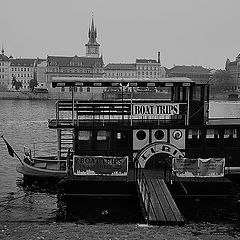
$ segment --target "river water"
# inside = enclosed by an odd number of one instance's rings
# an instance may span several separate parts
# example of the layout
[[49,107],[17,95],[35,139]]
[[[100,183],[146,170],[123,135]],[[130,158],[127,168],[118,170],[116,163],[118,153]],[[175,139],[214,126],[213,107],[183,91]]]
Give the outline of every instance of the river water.
[[[31,187],[22,185],[22,176],[16,172],[17,158],[12,158],[8,153],[5,145],[1,138],[0,146],[0,221],[28,222],[65,221],[76,221],[92,223],[100,222],[116,222],[116,224],[124,223],[129,225],[143,222],[142,221],[139,210],[134,201],[126,200],[112,200],[109,202],[99,200],[94,202],[86,202],[82,201],[77,203],[77,207],[69,204],[58,195],[54,190],[48,191],[43,187],[38,187],[33,184]],[[24,145],[30,145],[34,142],[56,142],[56,130],[48,130],[48,119],[55,118],[55,101],[17,100],[0,100],[0,135],[4,135],[19,157],[23,157],[23,149]],[[226,225],[230,226],[235,235],[240,236],[238,231],[240,216],[240,205],[234,197],[231,199],[211,202],[211,200],[205,202],[197,201],[189,202],[190,211],[183,209],[187,217],[187,224],[191,224],[196,228],[204,229],[210,223],[219,228]],[[215,101],[210,103],[210,117],[240,117],[240,102],[220,102]]]

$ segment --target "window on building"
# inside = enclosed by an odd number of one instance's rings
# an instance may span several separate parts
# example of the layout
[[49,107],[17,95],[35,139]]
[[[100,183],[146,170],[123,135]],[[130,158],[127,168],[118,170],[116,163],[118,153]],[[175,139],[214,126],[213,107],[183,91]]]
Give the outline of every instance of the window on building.
[[65,92],[65,88],[63,86],[61,89],[61,92]]
[[87,92],[90,92],[90,87],[87,87]]

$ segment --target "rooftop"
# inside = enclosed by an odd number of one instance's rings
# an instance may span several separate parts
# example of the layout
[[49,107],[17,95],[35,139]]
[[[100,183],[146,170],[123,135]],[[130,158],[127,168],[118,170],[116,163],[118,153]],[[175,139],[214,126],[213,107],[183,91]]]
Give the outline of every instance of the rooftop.
[[0,54],[0,61],[9,61],[9,59],[6,55],[2,54]]
[[136,70],[136,64],[132,63],[111,63],[107,65],[106,65],[104,69],[109,70]]
[[157,61],[153,59],[136,59],[136,63],[157,63]]
[[201,66],[188,66],[182,65],[184,66],[174,66],[173,68],[169,69],[168,70],[169,73],[183,73],[200,74],[210,74],[211,72],[211,70],[209,69],[207,69]]
[[69,63],[78,63],[82,65],[80,66],[91,66],[98,65],[103,66],[103,60],[100,56],[100,58],[90,57],[79,57],[76,55],[72,57],[64,56],[48,56],[47,59],[48,65],[64,67],[62,66],[73,66]]
[[36,58],[34,59],[22,58],[19,58],[15,59],[11,59],[11,64],[9,65],[14,66],[20,66],[29,67],[33,67],[34,65],[35,60],[36,62]]

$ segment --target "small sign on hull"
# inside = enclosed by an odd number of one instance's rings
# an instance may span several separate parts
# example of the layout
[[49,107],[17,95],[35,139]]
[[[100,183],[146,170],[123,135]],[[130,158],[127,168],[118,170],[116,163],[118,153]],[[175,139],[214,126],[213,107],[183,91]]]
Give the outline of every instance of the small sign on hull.
[[173,170],[176,174],[177,177],[224,177],[225,158],[213,158],[203,159],[199,158],[195,159],[185,158],[173,158],[172,167],[173,165]]

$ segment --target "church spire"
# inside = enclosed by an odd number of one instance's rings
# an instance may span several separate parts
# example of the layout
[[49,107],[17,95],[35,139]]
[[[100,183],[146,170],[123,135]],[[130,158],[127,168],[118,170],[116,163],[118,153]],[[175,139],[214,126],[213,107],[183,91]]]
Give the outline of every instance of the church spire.
[[2,55],[4,55],[4,51],[3,44],[2,45],[2,50],[1,51]]
[[99,57],[99,50],[100,44],[98,44],[96,38],[97,40],[97,30],[95,25],[94,22],[93,14],[92,13],[91,25],[89,26],[88,37],[89,39],[87,44],[85,44],[86,48],[86,56],[89,57]]

